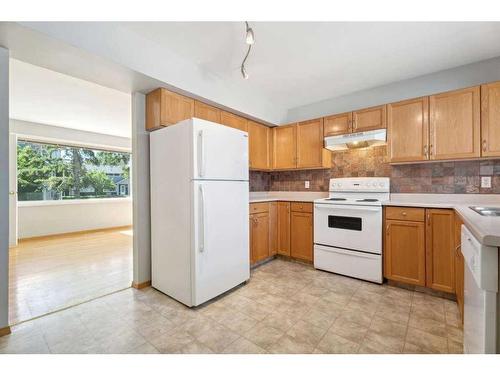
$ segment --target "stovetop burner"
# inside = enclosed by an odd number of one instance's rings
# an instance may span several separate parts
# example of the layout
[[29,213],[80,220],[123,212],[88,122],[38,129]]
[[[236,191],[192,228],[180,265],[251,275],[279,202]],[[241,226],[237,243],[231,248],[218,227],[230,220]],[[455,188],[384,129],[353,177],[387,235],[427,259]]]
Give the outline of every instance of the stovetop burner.
[[370,198],[364,198],[366,199],[361,199],[355,201],[357,202],[377,202],[380,200],[376,199]]

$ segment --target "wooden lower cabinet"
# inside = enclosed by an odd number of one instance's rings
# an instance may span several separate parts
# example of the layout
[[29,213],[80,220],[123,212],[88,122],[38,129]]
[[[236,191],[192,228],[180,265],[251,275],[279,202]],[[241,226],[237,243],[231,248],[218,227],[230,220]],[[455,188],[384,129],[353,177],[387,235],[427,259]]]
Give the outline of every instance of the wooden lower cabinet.
[[464,259],[463,255],[461,251],[461,227],[463,222],[459,216],[455,214],[455,236],[454,234],[455,239],[454,243],[455,249],[455,288],[457,300],[458,307],[461,315],[462,323],[463,325],[464,311]]
[[270,227],[269,232],[269,256],[273,256],[277,254],[278,244],[278,202],[270,202],[269,205]]
[[250,215],[250,263],[253,264],[265,259],[269,257],[269,242],[270,238],[269,234],[270,224],[270,217],[269,212],[263,212],[259,213]]
[[291,240],[290,253],[291,257],[309,262],[312,262],[313,258],[313,214],[309,212],[297,211],[292,211],[290,215],[290,224]]
[[286,256],[290,256],[290,202],[278,202],[277,205],[278,216],[277,235],[277,253]]
[[455,293],[455,267],[454,244],[454,211],[449,209],[426,209],[426,286],[433,289],[451,293]]
[[[385,211],[384,244],[384,276],[389,279],[415,285],[428,287],[433,289],[450,293],[455,293],[456,276],[455,263],[455,214],[453,209],[433,209],[393,207],[387,207]],[[405,216],[411,220],[404,219]],[[398,216],[398,220],[393,219]]]
[[407,221],[397,220],[386,220],[385,237],[385,247],[384,251],[385,261],[385,265],[384,273],[386,278],[415,285],[426,286],[425,259],[425,226],[424,222]]

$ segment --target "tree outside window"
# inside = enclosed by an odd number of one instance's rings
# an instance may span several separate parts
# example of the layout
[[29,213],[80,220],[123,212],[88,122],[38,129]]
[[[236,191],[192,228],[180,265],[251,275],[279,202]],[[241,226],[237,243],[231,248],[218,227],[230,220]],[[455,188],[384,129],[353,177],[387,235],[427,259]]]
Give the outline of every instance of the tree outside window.
[[18,173],[18,189],[20,201],[82,199],[124,197],[128,196],[130,191],[129,184],[130,178],[130,153],[100,150],[70,146],[40,143],[23,140],[19,140],[17,151]]

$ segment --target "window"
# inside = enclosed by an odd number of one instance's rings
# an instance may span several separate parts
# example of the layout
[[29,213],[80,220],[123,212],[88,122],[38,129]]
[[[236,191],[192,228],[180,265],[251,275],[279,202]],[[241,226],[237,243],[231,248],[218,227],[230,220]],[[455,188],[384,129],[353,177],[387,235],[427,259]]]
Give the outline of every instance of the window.
[[34,142],[19,139],[17,150],[18,185],[19,201],[59,200],[101,198],[125,197],[129,195],[130,153],[100,150],[87,148]]

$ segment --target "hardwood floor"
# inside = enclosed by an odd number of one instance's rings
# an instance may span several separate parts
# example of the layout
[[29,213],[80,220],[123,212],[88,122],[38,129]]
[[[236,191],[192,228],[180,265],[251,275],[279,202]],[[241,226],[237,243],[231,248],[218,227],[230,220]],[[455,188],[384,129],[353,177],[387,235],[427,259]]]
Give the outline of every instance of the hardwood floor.
[[39,316],[129,287],[132,280],[132,227],[126,227],[102,230],[93,232],[53,236],[34,239],[21,240],[18,246],[10,248],[9,257],[9,324],[13,324]]

